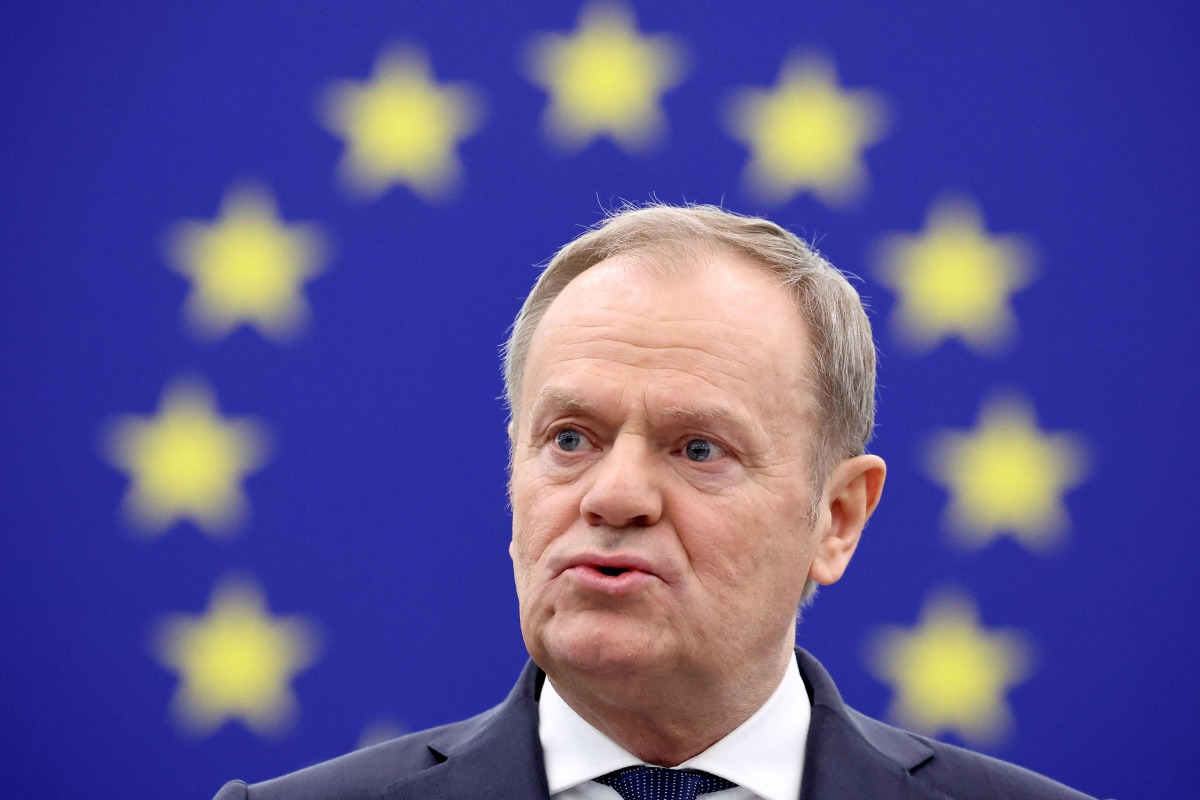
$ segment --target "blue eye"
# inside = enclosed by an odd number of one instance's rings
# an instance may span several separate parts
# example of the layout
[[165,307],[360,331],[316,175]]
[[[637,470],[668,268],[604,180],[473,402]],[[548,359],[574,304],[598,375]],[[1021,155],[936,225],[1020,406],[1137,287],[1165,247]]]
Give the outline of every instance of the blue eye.
[[694,439],[687,442],[685,446],[684,451],[688,459],[698,462],[703,462],[709,460],[715,453],[719,453],[720,449],[706,440],[700,439]]
[[555,440],[560,449],[568,452],[576,450],[583,442],[583,437],[579,432],[572,429],[565,429],[557,433]]

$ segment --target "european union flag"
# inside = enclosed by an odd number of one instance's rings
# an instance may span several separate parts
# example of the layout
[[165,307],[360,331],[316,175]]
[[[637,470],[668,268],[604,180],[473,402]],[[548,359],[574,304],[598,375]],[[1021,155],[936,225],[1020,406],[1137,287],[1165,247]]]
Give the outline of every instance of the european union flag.
[[590,1],[477,5],[386,3],[29,4],[0,10],[3,221],[0,225],[0,597],[0,731],[8,796],[210,796],[227,778],[265,779],[404,731],[464,718],[501,700],[524,661],[508,556],[505,422],[497,348],[537,273],[533,266],[621,201],[703,202],[770,217],[816,243],[832,263],[861,277],[882,355],[877,451],[892,465],[887,493],[846,578],[805,613],[798,640],[829,665],[849,703],[876,716],[1012,760],[1098,796],[1187,797],[1199,788],[1200,694],[1190,689],[1200,657],[1193,579],[1200,571],[1195,367],[1200,116],[1200,16],[1192,5],[1115,3],[1076,9],[1042,4],[646,3]]

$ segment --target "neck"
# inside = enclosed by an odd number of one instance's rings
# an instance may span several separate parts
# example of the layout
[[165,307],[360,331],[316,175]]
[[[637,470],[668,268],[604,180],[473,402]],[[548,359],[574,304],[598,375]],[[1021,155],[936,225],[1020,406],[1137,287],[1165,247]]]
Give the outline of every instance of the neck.
[[726,681],[681,675],[678,671],[655,677],[622,678],[598,680],[594,677],[557,676],[552,679],[556,691],[576,713],[615,742],[647,763],[667,767],[674,767],[696,756],[730,733],[763,706],[781,682],[785,671],[795,660],[790,647],[786,653],[749,668]]

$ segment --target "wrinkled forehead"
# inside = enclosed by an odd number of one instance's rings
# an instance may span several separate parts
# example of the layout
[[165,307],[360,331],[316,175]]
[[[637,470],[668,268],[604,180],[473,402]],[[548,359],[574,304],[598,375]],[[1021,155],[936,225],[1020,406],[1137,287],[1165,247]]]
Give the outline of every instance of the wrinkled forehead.
[[595,379],[598,364],[619,365],[632,380],[642,380],[646,373],[627,369],[639,367],[677,383],[682,375],[705,376],[709,383],[733,391],[758,393],[770,386],[795,404],[797,392],[807,388],[806,372],[809,353],[807,327],[790,293],[772,274],[742,255],[711,253],[685,263],[677,257],[665,260],[647,254],[609,258],[574,278],[548,307],[533,336],[523,378],[521,411],[526,414],[549,376],[566,371],[577,381]]

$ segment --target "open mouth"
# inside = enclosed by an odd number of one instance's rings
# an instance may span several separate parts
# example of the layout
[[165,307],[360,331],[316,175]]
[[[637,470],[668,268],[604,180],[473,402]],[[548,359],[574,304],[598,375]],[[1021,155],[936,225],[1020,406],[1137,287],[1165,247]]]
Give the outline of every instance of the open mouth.
[[562,573],[570,576],[567,580],[574,589],[585,593],[593,592],[613,598],[639,596],[650,589],[659,580],[650,564],[635,558],[619,558],[601,555],[584,555]]

